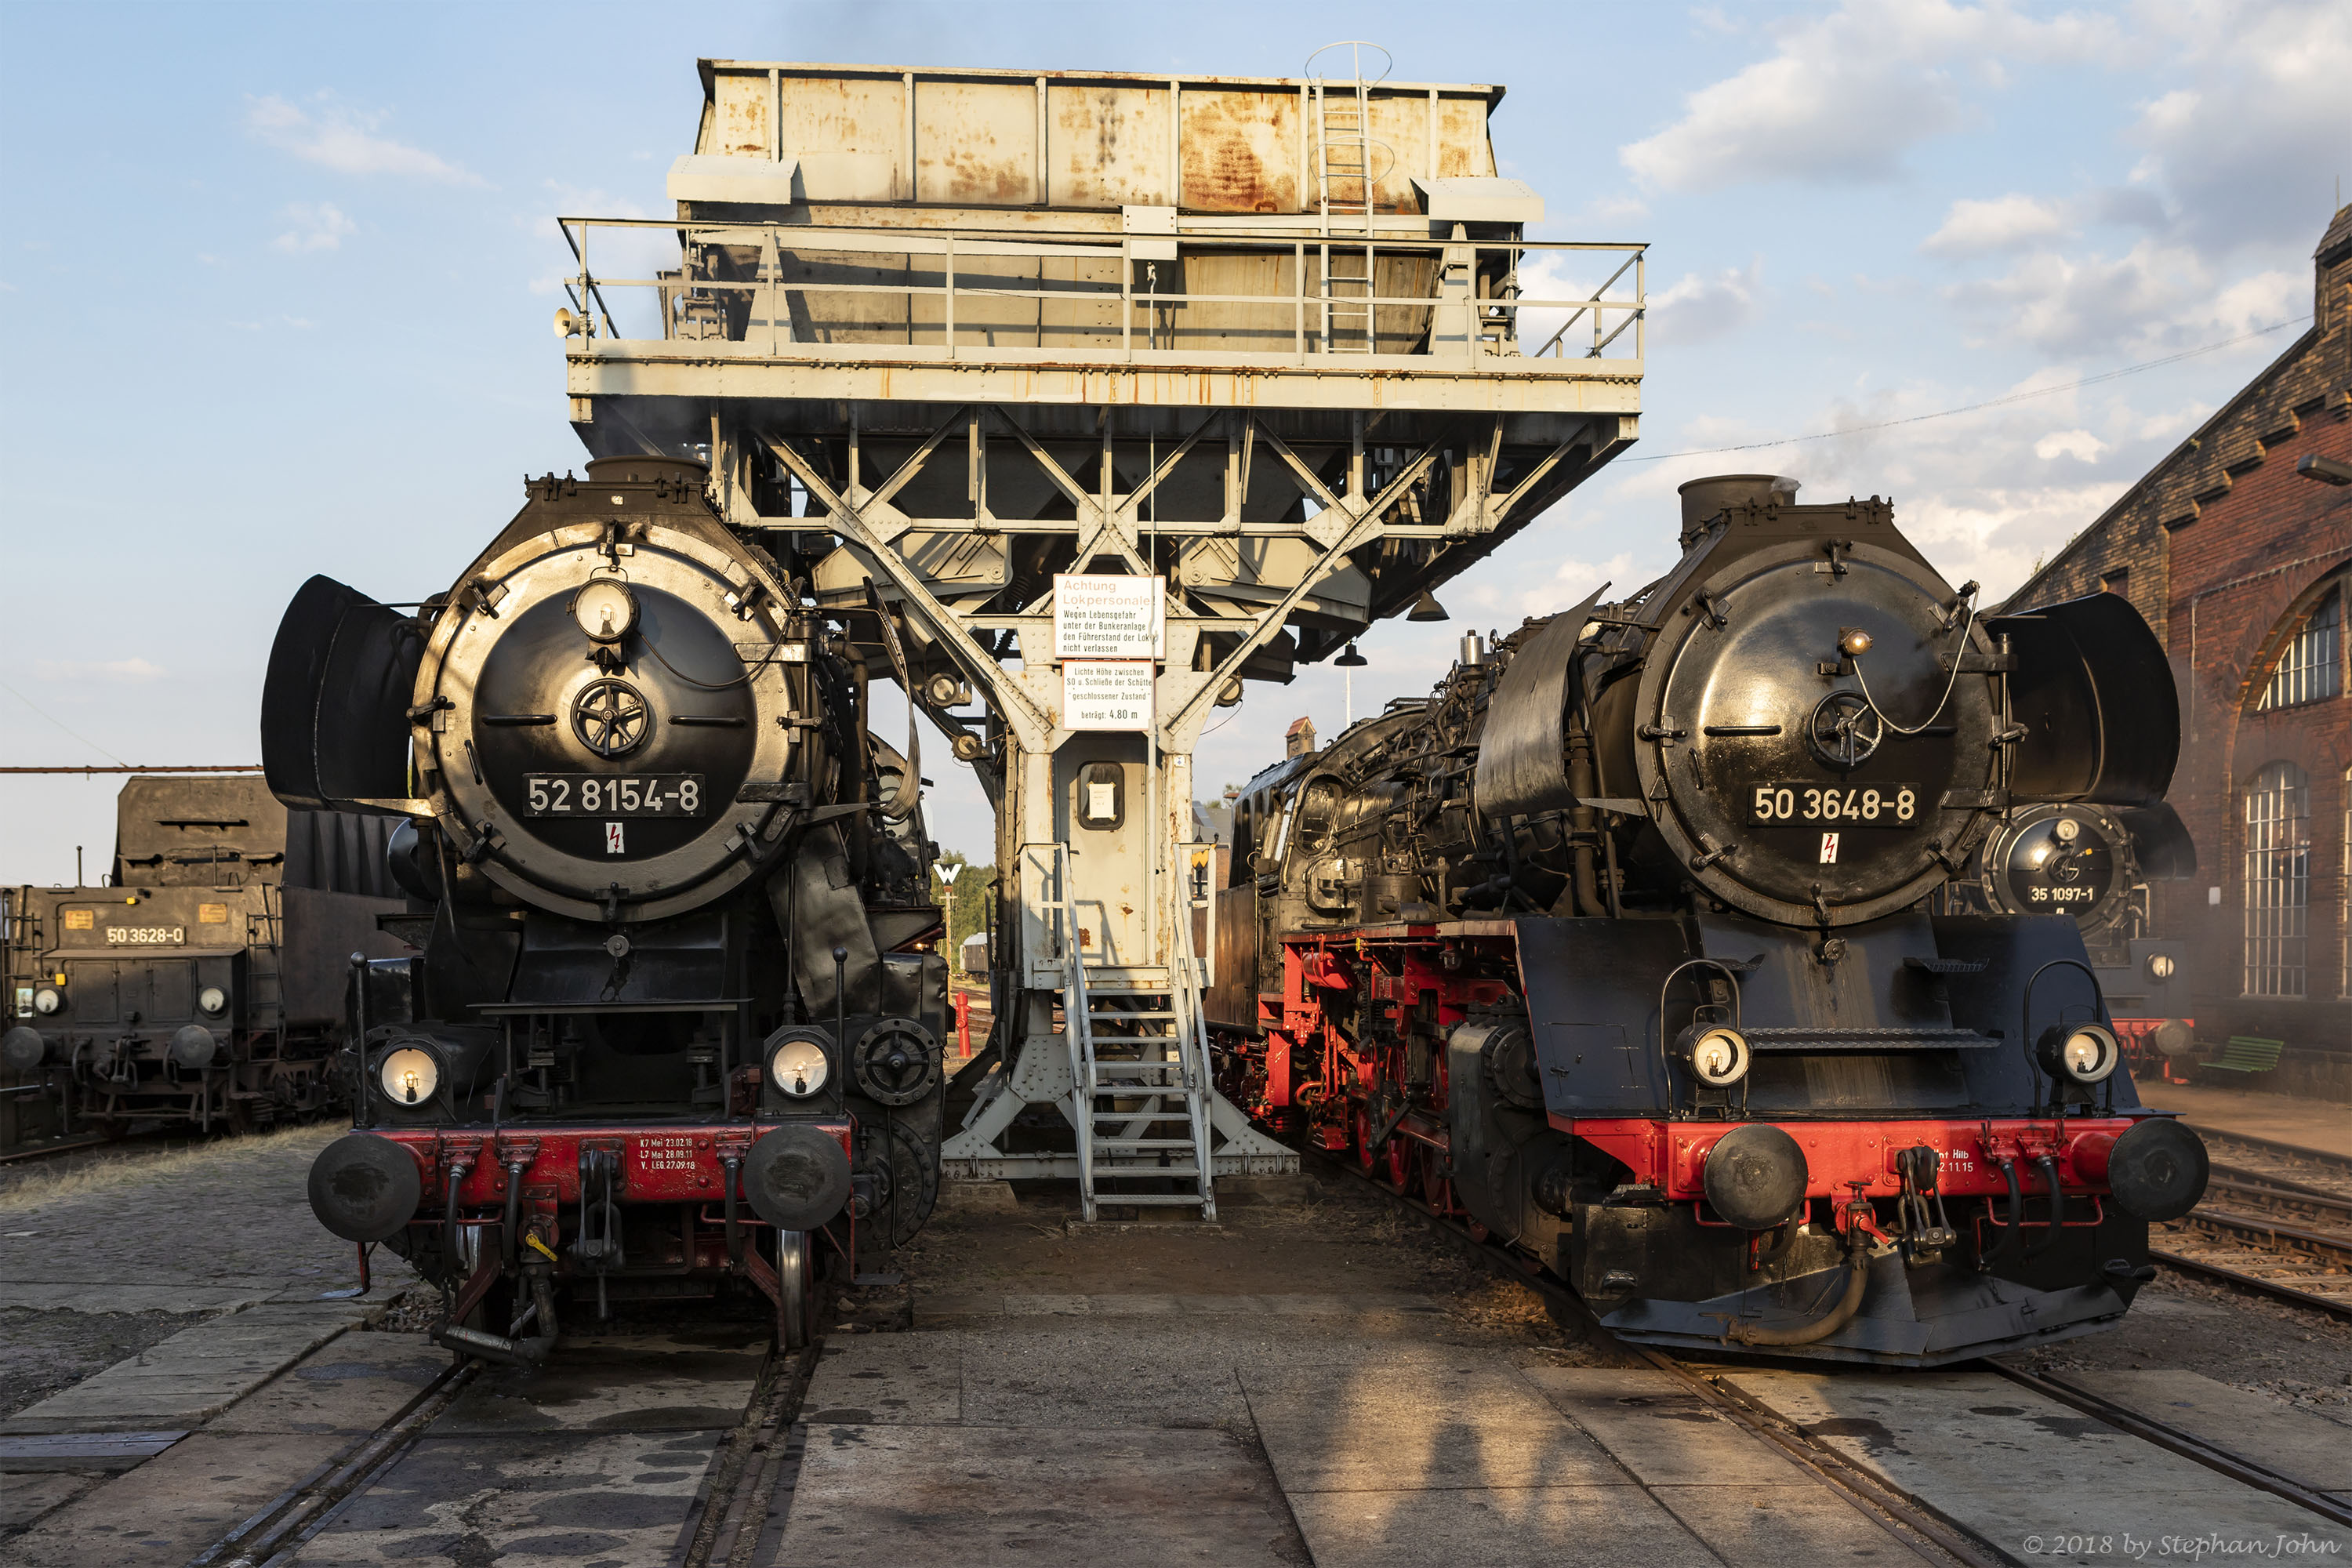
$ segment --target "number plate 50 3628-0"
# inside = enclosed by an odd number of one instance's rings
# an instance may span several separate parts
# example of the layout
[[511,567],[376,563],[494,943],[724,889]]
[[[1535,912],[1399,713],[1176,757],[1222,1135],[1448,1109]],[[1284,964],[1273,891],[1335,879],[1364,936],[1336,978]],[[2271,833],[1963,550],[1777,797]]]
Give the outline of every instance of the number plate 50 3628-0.
[[1744,787],[1748,825],[1761,826],[1833,824],[1851,828],[1913,826],[1921,819],[1925,800],[1920,785],[1904,783],[1878,783],[1866,785],[1775,781]]
[[525,776],[525,816],[558,816],[634,817],[691,816],[700,814],[704,802],[704,776],[694,773],[615,776],[579,773],[529,775]]

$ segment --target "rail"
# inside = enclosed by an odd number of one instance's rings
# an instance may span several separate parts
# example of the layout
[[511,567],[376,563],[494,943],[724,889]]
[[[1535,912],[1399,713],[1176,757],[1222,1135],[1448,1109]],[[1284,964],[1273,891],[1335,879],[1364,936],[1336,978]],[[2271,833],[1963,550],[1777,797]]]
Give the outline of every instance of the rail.
[[[1173,236],[819,227],[783,224],[559,217],[577,269],[562,283],[572,305],[556,322],[562,335],[623,342],[733,342],[779,357],[835,358],[844,348],[887,348],[920,357],[1004,359],[1026,352],[1143,363],[1153,354],[1213,355],[1242,363],[1297,363],[1338,353],[1488,374],[1591,374],[1583,359],[1634,365],[1645,352],[1645,244],[1453,238],[1430,234],[1428,220],[1380,220],[1373,237],[1333,239],[1303,225],[1255,220],[1242,233],[1205,226]],[[591,262],[591,236],[601,230],[626,264],[654,276],[600,276]],[[1598,288],[1580,287],[1568,274],[1584,259],[1618,262]],[[1231,289],[1160,289],[1162,271],[1172,281],[1192,273],[1244,285]],[[635,302],[651,296],[652,312],[614,309],[614,295]]]

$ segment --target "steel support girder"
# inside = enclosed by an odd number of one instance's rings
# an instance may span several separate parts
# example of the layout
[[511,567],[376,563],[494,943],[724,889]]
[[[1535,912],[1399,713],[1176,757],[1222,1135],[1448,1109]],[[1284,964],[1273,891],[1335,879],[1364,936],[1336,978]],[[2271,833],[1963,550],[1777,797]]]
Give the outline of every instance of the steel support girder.
[[567,385],[576,423],[593,423],[596,400],[612,397],[681,399],[703,407],[730,403],[1069,405],[1084,407],[1289,410],[1345,414],[1423,411],[1444,415],[1639,415],[1642,362],[1511,359],[1484,370],[1420,355],[1348,356],[1345,365],[1315,354],[1311,363],[1267,363],[1256,355],[1219,360],[1178,351],[1138,351],[1131,363],[1088,363],[1079,352],[991,349],[984,363],[898,349],[834,344],[751,344],[709,341],[672,344],[602,339],[576,343],[567,354]]

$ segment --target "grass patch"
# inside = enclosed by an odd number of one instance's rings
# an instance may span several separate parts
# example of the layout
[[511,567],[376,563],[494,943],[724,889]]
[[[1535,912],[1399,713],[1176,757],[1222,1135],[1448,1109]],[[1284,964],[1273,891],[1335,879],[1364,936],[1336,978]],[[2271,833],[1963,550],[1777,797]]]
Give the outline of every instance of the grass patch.
[[299,1125],[162,1151],[121,1152],[97,1152],[82,1157],[62,1156],[55,1166],[35,1165],[0,1192],[0,1214],[20,1214],[62,1201],[175,1175],[218,1170],[319,1149],[349,1130],[338,1122]]

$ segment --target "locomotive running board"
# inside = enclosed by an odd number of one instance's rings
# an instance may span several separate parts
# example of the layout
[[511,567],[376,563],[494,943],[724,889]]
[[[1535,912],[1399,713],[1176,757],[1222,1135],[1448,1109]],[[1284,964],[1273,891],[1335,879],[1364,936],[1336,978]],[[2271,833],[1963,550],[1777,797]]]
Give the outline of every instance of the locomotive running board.
[[[2105,1285],[2078,1286],[2053,1291],[2033,1289],[2000,1278],[1936,1264],[1910,1269],[1890,1251],[1874,1259],[1863,1309],[1851,1323],[1815,1344],[1773,1350],[1773,1355],[1915,1367],[1944,1364],[2094,1332],[2125,1315],[2126,1302]],[[1729,1324],[1742,1321],[1785,1328],[1811,1321],[1843,1285],[1844,1269],[1819,1270],[1780,1284],[1696,1302],[1637,1298],[1600,1317],[1602,1325],[1627,1341],[1687,1349],[1725,1351]]]

